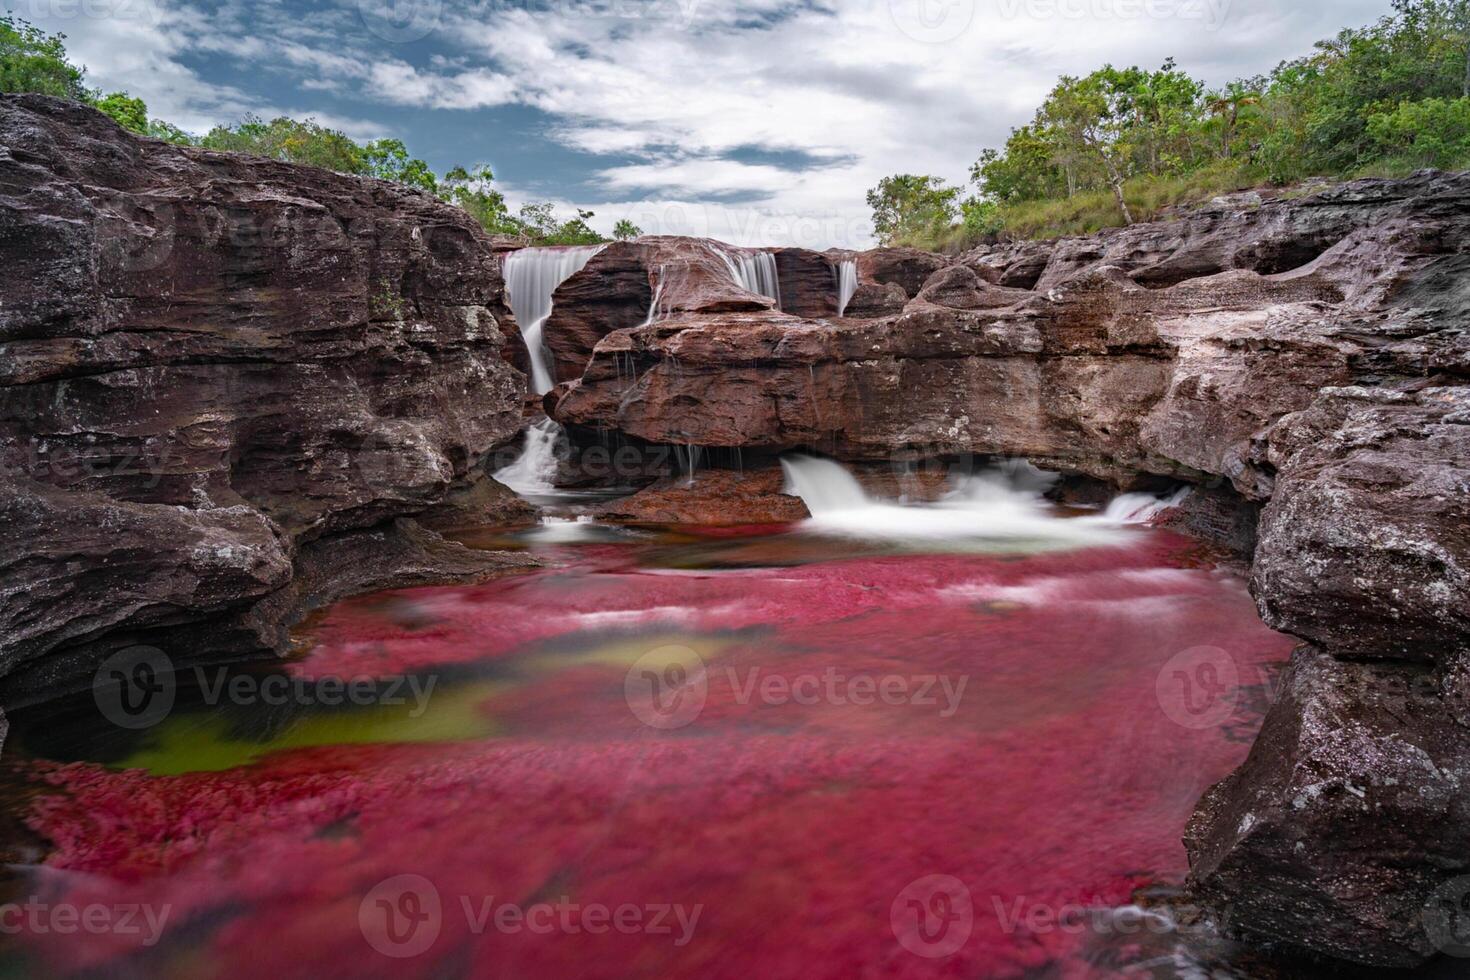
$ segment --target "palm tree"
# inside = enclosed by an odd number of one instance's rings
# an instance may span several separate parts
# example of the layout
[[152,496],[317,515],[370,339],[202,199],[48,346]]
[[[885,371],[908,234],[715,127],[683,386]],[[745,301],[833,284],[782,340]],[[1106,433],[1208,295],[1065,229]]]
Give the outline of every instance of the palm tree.
[[1260,95],[1245,88],[1238,82],[1232,82],[1223,92],[1211,93],[1205,106],[1211,115],[1221,117],[1223,121],[1221,133],[1221,155],[1227,159],[1231,154],[1231,146],[1242,106],[1260,104]]

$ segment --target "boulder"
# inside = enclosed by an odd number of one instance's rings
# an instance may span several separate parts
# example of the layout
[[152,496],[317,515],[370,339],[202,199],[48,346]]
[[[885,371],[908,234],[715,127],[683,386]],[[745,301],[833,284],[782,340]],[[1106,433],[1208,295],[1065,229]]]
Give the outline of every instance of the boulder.
[[898,285],[909,299],[916,296],[930,276],[941,268],[951,263],[946,257],[909,247],[881,247],[858,253],[856,259],[859,281]]
[[809,514],[801,499],[783,492],[783,479],[779,469],[766,468],[747,472],[719,469],[702,470],[692,478],[679,476],[662,479],[633,495],[606,505],[597,512],[599,519],[642,524],[683,524],[713,526],[786,524],[806,518]]
[[[1245,764],[1204,796],[1186,834],[1196,894],[1225,912],[1225,924],[1234,930],[1369,966],[1416,967],[1449,947],[1426,918],[1446,884],[1470,871],[1470,854],[1463,845],[1470,818],[1470,728],[1446,706],[1456,694],[1452,673],[1436,673],[1417,665],[1350,663],[1308,646],[1297,651],[1276,692],[1276,700]],[[1459,892],[1447,897],[1456,905],[1466,896]]]

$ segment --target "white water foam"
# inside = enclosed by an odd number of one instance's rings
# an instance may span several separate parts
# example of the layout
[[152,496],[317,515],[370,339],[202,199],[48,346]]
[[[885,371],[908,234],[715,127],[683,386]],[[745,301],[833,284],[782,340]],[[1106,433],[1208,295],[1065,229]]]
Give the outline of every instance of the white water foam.
[[781,459],[787,482],[786,491],[801,497],[813,516],[801,526],[811,532],[924,546],[946,545],[966,549],[1016,548],[1022,550],[1086,547],[1120,543],[1126,539],[1125,525],[1136,522],[1146,508],[1136,502],[1101,515],[1071,518],[1059,516],[1042,494],[1058,478],[1017,459],[975,475],[951,476],[951,490],[935,503],[906,505],[870,498],[850,472],[834,461],[806,456],[792,456]]
[[556,443],[562,431],[562,427],[549,418],[541,418],[526,429],[522,452],[513,462],[494,473],[494,478],[520,495],[546,494],[555,491],[554,481],[557,470]]
[[1163,512],[1179,505],[1188,494],[1188,488],[1181,488],[1169,497],[1159,498],[1150,494],[1137,492],[1122,494],[1110,501],[1103,514],[1104,518],[1115,522],[1129,524],[1146,524]]

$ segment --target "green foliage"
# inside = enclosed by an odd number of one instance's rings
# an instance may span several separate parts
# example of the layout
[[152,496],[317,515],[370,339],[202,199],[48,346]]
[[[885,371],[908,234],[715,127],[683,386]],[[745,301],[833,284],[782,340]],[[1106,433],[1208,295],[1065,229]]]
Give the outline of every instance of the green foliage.
[[311,119],[301,120],[279,117],[268,122],[252,115],[233,127],[217,126],[204,136],[200,145],[210,149],[253,154],[287,162],[310,165],[349,174],[366,174],[369,166],[364,149],[341,132],[320,126]]
[[1169,61],[1156,71],[1106,66],[1083,77],[1064,76],[1048,95],[1031,123],[1013,132],[1003,151],[985,150],[970,173],[987,199],[1001,203],[1037,200],[1110,188],[1125,220],[1131,220],[1120,187],[1137,174],[1163,176],[1188,172],[1206,157],[1199,125],[1204,88]]
[[961,227],[965,236],[975,240],[998,235],[1004,228],[1004,222],[998,202],[985,200],[977,197],[970,197],[960,203]]
[[[454,167],[440,180],[425,161],[411,156],[403,141],[386,138],[359,144],[345,134],[307,119],[276,118],[269,121],[250,115],[234,126],[216,126],[200,139],[163,120],[149,118],[145,102],[122,91],[103,95],[83,86],[83,70],[67,61],[63,35],[48,35],[24,21],[7,14],[0,17],[0,92],[36,92],[89,103],[129,130],[175,144],[202,146],[212,150],[253,154],[287,162],[316,166],[342,173],[375,177],[428,192],[467,211],[490,233],[521,236],[536,244],[594,244],[606,240],[587,224],[594,213],[580,210],[572,220],[558,220],[550,203],[528,203],[513,217],[502,194],[493,187],[493,174],[489,167]],[[615,227],[620,238],[635,238],[643,233],[626,218]]]
[[1463,164],[1470,159],[1470,98],[1432,99],[1401,103],[1391,112],[1377,113],[1369,117],[1367,129],[1371,141],[1383,151],[1383,155],[1413,161],[1423,166],[1450,167]]
[[438,194],[438,180],[425,161],[411,157],[401,140],[385,138],[367,143],[362,149],[365,174],[419,189],[432,194]]
[[373,314],[397,321],[406,320],[407,304],[388,278],[380,277],[377,282],[377,289],[369,297],[369,306]]
[[519,234],[519,226],[510,214],[503,195],[492,187],[493,173],[489,167],[481,165],[469,170],[459,165],[450,170],[440,182],[439,197],[458,206],[467,212],[492,234]]
[[519,233],[539,245],[577,245],[601,243],[606,240],[585,222],[593,216],[593,212],[579,209],[575,218],[563,222],[557,220],[551,203],[531,203],[520,208],[518,220],[520,226]]
[[166,121],[152,118],[148,123],[146,134],[153,138],[180,145],[199,145],[199,139]]
[[[1014,130],[1003,147],[983,149],[969,175],[981,195],[961,205],[962,221],[947,228],[928,227],[923,212],[923,189],[940,184],[935,178],[892,177],[868,196],[879,241],[931,242],[961,248],[996,234],[1030,236],[1088,232],[1155,214],[1160,207],[1197,200],[1264,181],[1284,184],[1315,175],[1397,174],[1422,166],[1459,167],[1470,165],[1470,0],[1395,0],[1393,14],[1363,28],[1344,30],[1303,57],[1282,63],[1267,75],[1238,80],[1211,92],[1167,60],[1157,71],[1106,66],[1083,77],[1061,77],[1029,123]],[[934,183],[910,188],[918,179]]]
[[934,240],[945,232],[958,215],[956,200],[961,192],[960,188],[946,186],[941,178],[924,175],[901,174],[883,178],[876,187],[867,192],[866,199],[873,212],[874,234],[884,245]]
[[629,219],[619,219],[615,224],[612,234],[615,240],[622,241],[635,239],[643,235],[643,231]]
[[138,133],[147,134],[149,125],[146,105],[142,99],[131,97],[122,92],[114,92],[97,101],[96,108],[113,119],[125,128]]
[[15,93],[31,92],[84,101],[90,96],[83,83],[84,70],[67,61],[63,34],[49,35],[25,21],[8,14],[0,15],[0,92]]

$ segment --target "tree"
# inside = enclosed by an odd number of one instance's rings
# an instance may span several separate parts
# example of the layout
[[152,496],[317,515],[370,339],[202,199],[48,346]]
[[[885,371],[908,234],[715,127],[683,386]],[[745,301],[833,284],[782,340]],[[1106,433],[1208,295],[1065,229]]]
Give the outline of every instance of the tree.
[[1134,219],[1123,195],[1123,184],[1131,169],[1129,162],[1137,146],[1138,131],[1131,123],[1132,84],[1136,81],[1137,68],[1123,72],[1107,66],[1083,78],[1064,76],[1055,87],[1040,111],[1040,117],[1064,136],[1062,145],[1071,160],[1079,158],[1100,164],[1126,224],[1132,224]]
[[527,203],[520,209],[517,221],[520,227],[520,232],[536,244],[547,245],[576,245],[601,243],[606,240],[588,225],[587,221],[594,216],[594,212],[580,209],[576,210],[576,217],[563,222],[557,219],[552,203],[547,202]]
[[970,178],[990,200],[1006,202],[1042,199],[1075,192],[1074,173],[1064,173],[1057,163],[1059,156],[1052,134],[1032,124],[1013,130],[1003,150],[985,149],[971,169]]
[[95,107],[113,119],[125,128],[137,133],[147,134],[149,125],[146,103],[142,99],[129,96],[122,92],[114,92],[98,100]]
[[492,234],[517,234],[521,229],[510,214],[502,194],[491,186],[495,175],[488,166],[480,165],[470,170],[460,165],[451,169],[440,182],[439,197],[464,209]]
[[202,138],[201,144],[206,148],[255,154],[283,161],[310,165],[349,174],[365,174],[369,166],[363,149],[343,133],[319,125],[309,118],[300,121],[281,116],[267,123],[252,114],[234,127],[217,126]]
[[1147,72],[1132,68],[1114,73],[1113,80],[1120,90],[1121,106],[1130,117],[1124,124],[1131,132],[1140,156],[1134,163],[1145,172],[1156,176],[1184,172],[1196,163],[1198,154],[1195,142],[1200,118],[1199,109],[1203,85],[1178,69],[1170,57],[1157,71]]
[[432,194],[438,194],[438,181],[426,162],[420,159],[411,157],[401,140],[385,138],[369,142],[363,147],[364,171],[367,175],[417,188]]
[[972,197],[961,202],[960,207],[962,227],[971,240],[996,236],[1003,230],[1003,224],[999,212],[999,206],[993,201]]
[[614,226],[613,233],[613,238],[619,241],[623,241],[635,239],[643,235],[642,229],[635,225],[631,220],[625,218],[617,221]]
[[599,244],[608,240],[587,223],[594,215],[594,211],[577,208],[575,217],[562,223],[551,238],[547,240],[547,244],[563,244],[572,245]]
[[1219,121],[1220,129],[1219,155],[1226,159],[1232,155],[1233,145],[1243,107],[1260,105],[1260,94],[1252,90],[1243,82],[1233,81],[1222,91],[1210,93],[1206,99],[1206,110]]
[[4,13],[0,18],[0,92],[20,93],[31,92],[83,101],[88,100],[89,94],[83,83],[84,70],[67,61],[63,34],[49,35],[25,21]]
[[1422,166],[1449,167],[1463,166],[1470,158],[1470,98],[1432,99],[1402,103],[1392,111],[1374,114],[1368,120],[1368,134],[1387,154],[1402,155]]
[[153,138],[180,145],[199,145],[199,139],[168,122],[157,119],[151,119],[148,124],[147,135]]
[[867,192],[866,200],[873,213],[874,235],[882,245],[913,242],[931,242],[945,231],[957,216],[956,200],[962,189],[946,186],[942,178],[925,175],[901,174],[883,178],[876,187]]

